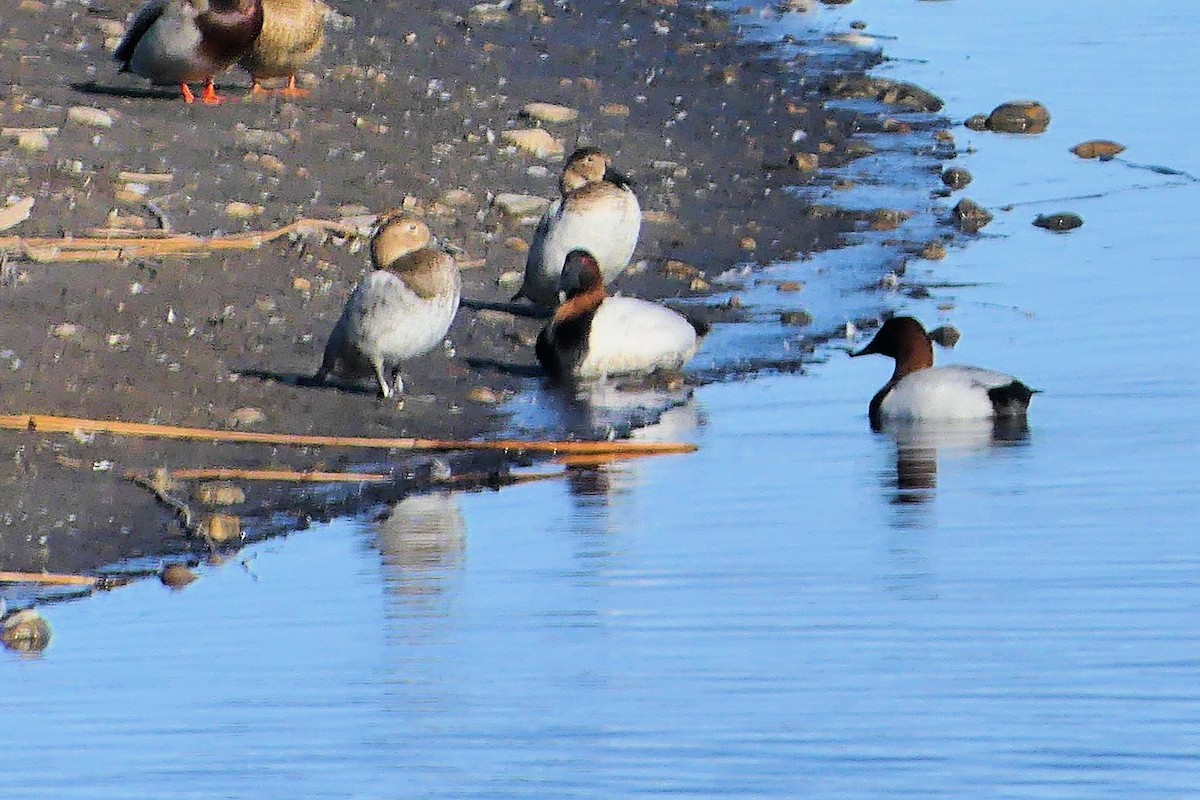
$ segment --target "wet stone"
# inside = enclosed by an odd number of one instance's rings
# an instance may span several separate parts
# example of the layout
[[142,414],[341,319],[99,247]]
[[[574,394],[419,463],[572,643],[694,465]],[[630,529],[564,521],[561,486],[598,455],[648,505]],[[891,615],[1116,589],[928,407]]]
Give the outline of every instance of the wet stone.
[[1092,159],[1109,160],[1122,152],[1127,148],[1116,142],[1108,140],[1090,140],[1081,143],[1072,148],[1071,152],[1083,159]]
[[1050,114],[1044,105],[1035,101],[1014,101],[1002,104],[994,109],[987,119],[987,128],[992,131],[1019,134],[1040,134],[1048,128],[1050,121]]
[[842,75],[832,77],[825,82],[823,90],[826,95],[840,99],[869,99],[908,110],[924,112],[936,112],[941,110],[944,104],[942,100],[928,91],[914,84],[865,75]]
[[560,124],[573,122],[578,118],[579,114],[578,110],[567,106],[544,102],[530,102],[521,109],[522,116],[549,124]]
[[962,198],[952,211],[952,218],[959,228],[965,232],[972,233],[977,232],[993,220],[993,215],[968,198]]
[[935,241],[927,243],[922,249],[921,254],[922,258],[929,260],[940,260],[945,258],[947,254],[945,246],[940,242]]
[[947,168],[941,176],[942,183],[953,190],[959,190],[970,184],[973,179],[973,177],[969,171],[963,168],[957,167]]
[[111,128],[114,123],[113,117],[101,109],[85,106],[74,106],[67,111],[67,121],[90,127],[105,128]]
[[521,217],[539,215],[549,206],[550,201],[542,197],[510,193],[502,193],[495,196],[493,203],[497,209],[507,216],[514,217]]
[[988,130],[988,119],[987,115],[981,114],[976,114],[967,118],[964,122],[964,126],[971,130],[978,131],[984,131]]
[[953,348],[961,338],[961,334],[959,330],[951,325],[942,325],[928,332],[929,337],[932,341],[941,346],[947,348]]
[[252,407],[243,407],[235,410],[230,416],[226,423],[231,427],[246,427],[255,425],[265,421],[266,415],[260,409]]
[[244,503],[246,498],[245,492],[239,487],[229,482],[212,482],[199,485],[195,491],[195,496],[198,502],[208,506],[229,506]]
[[819,156],[814,153],[795,153],[789,159],[792,166],[801,172],[808,173],[814,172],[818,168],[819,162]]
[[1038,227],[1055,232],[1066,232],[1083,226],[1083,220],[1079,215],[1068,212],[1057,213],[1037,216],[1032,224]]
[[166,567],[159,575],[161,583],[169,588],[176,590],[181,589],[197,579],[197,575],[185,566],[180,564],[174,564]]
[[22,653],[37,653],[46,649],[51,639],[51,629],[45,619],[33,608],[12,613],[5,617],[0,625],[0,642],[10,650]]
[[561,157],[565,152],[565,146],[561,141],[555,138],[546,130],[538,128],[503,131],[501,137],[502,141],[514,145],[520,150],[540,158],[554,158]]
[[804,310],[797,310],[795,311],[786,311],[780,313],[780,320],[781,324],[790,326],[803,327],[812,324],[813,318],[811,314]]

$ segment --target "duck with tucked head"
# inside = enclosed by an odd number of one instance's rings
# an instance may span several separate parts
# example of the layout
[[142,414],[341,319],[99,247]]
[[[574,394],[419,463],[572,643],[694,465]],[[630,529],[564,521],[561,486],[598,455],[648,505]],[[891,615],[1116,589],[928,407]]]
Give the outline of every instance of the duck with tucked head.
[[638,240],[642,218],[640,206],[628,179],[611,168],[611,156],[596,148],[586,147],[577,150],[568,158],[560,179],[560,198],[551,204],[539,222],[527,258],[523,285],[513,299],[524,297],[541,306],[552,308],[557,303],[559,280],[567,255],[576,248],[590,253],[599,264],[605,284],[613,281],[629,263]]
[[330,8],[318,0],[262,0],[264,21],[261,33],[251,48],[239,60],[238,64],[252,75],[252,94],[264,94],[269,91],[262,87],[263,80],[288,77],[287,87],[273,91],[287,97],[301,97],[307,95],[307,90],[296,87],[296,73],[319,53],[323,45],[325,21],[330,12]]
[[562,380],[597,380],[612,375],[646,375],[658,371],[678,371],[695,353],[706,328],[661,305],[630,297],[606,297],[602,271],[596,258],[586,251],[576,249],[567,255],[561,281],[565,298],[537,339],[535,351],[539,361],[552,377]]
[[892,377],[870,402],[869,415],[872,427],[879,428],[887,421],[1009,419],[1024,417],[1034,390],[1011,375],[971,366],[953,365],[935,368],[932,344],[923,326],[915,318],[905,316],[888,319],[868,345],[851,355],[881,354],[895,359],[895,368]]
[[372,273],[357,284],[327,342],[321,366],[311,380],[321,384],[332,374],[347,380],[376,379],[380,396],[387,398],[404,390],[399,371],[402,362],[427,352],[443,340],[459,307],[462,282],[457,265],[452,256],[431,247],[432,236],[426,224],[409,214],[395,211],[382,214],[371,244]]
[[205,86],[200,100],[208,105],[223,102],[214,89],[213,77],[228,68],[251,48],[263,27],[263,12],[261,0],[150,0],[138,12],[114,53],[114,59],[122,64],[121,71],[133,72],[158,84],[177,84],[186,103],[193,103],[195,98],[187,84],[203,81]]

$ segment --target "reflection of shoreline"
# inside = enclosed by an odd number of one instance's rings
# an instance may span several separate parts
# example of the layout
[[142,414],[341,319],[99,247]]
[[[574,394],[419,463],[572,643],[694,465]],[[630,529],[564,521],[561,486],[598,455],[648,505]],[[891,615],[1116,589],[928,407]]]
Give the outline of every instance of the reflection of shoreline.
[[396,503],[378,523],[375,529],[376,540],[386,569],[386,584],[396,595],[417,596],[438,594],[444,591],[446,580],[460,570],[465,559],[466,539],[466,522],[456,496],[446,491],[408,496]]
[[889,499],[892,505],[905,506],[926,504],[936,496],[939,454],[948,455],[982,452],[998,447],[1012,446],[1028,440],[1029,432],[1026,419],[977,420],[954,422],[939,422],[917,421],[885,423],[878,431],[879,435],[891,438],[895,445],[895,471],[885,475],[885,487],[895,491]]

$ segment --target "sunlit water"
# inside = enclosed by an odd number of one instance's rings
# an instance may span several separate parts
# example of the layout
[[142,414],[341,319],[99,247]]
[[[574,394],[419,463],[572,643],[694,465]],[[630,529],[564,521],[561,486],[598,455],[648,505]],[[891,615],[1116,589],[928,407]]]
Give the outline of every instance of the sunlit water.
[[[942,358],[1010,370],[1038,388],[1027,433],[995,440],[988,429],[871,434],[865,404],[890,369],[882,359],[845,359],[835,345],[808,372],[705,387],[648,435],[696,440],[701,451],[482,494],[434,496],[256,546],[177,595],[149,582],[47,610],[56,637],[40,659],[0,656],[1,787],[4,798],[677,797],[1192,798],[1200,785],[1200,528],[1196,254],[1190,247],[1200,186],[1128,165],[1077,161],[1066,148],[1096,136],[1125,142],[1129,161],[1200,173],[1200,156],[1191,145],[1200,110],[1187,96],[1200,60],[1191,40],[1200,9],[1185,3],[1102,4],[1068,14],[1063,4],[955,2],[860,2],[815,18],[822,24],[863,18],[897,58],[879,72],[920,82],[945,97],[952,120],[1025,95],[1046,102],[1055,118],[1048,133],[1030,139],[954,130],[976,180],[965,193],[987,206],[1098,193],[1103,197],[1015,207],[943,262],[911,262],[906,280],[971,287],[933,290],[932,299],[884,298],[893,308],[961,327],[964,341]],[[1077,211],[1086,226],[1065,236],[1030,227],[1036,212]],[[848,298],[846,309],[880,303],[877,293]]]

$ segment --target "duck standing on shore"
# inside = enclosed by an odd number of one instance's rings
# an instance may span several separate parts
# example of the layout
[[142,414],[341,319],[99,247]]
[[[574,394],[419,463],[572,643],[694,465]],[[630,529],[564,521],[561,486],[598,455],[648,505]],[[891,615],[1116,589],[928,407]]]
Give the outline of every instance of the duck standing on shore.
[[149,79],[156,84],[178,84],[185,103],[194,103],[195,97],[187,84],[201,81],[205,84],[200,100],[209,105],[224,101],[214,89],[213,77],[228,68],[251,48],[263,28],[263,12],[261,0],[150,0],[137,13],[113,55],[114,59],[122,64],[121,71],[129,71]]
[[871,354],[885,355],[896,360],[892,378],[873,397],[868,408],[872,427],[878,429],[886,421],[904,421],[927,420],[954,421],[994,418],[1019,418],[1024,416],[1035,391],[1011,375],[971,366],[953,365],[935,368],[932,344],[923,326],[915,318],[904,316],[887,319],[869,344],[851,355],[855,357]]
[[238,64],[252,75],[252,94],[268,93],[262,86],[263,80],[288,77],[287,87],[273,91],[288,97],[301,97],[307,95],[307,90],[296,87],[296,73],[319,53],[323,45],[325,22],[331,9],[319,0],[262,0],[264,22],[261,33],[253,45],[239,60]]
[[635,298],[606,296],[602,271],[596,258],[584,250],[576,249],[567,254],[561,280],[565,299],[538,337],[535,349],[538,360],[553,378],[561,380],[596,380],[612,375],[645,375],[658,371],[678,371],[695,353],[706,328],[663,306]]
[[523,285],[512,300],[524,297],[541,306],[552,308],[557,302],[560,277],[566,257],[572,250],[581,249],[591,254],[599,264],[605,284],[614,280],[628,264],[638,240],[642,218],[640,206],[628,178],[612,169],[610,156],[597,148],[585,147],[576,150],[568,159],[560,179],[560,198],[550,205],[538,224],[527,258]]
[[311,382],[322,383],[332,374],[351,381],[375,377],[381,397],[388,398],[404,389],[399,370],[401,362],[432,350],[444,338],[459,307],[462,279],[454,258],[430,246],[433,239],[429,229],[421,220],[397,210],[381,215],[370,247],[373,272],[357,284],[326,344],[323,361]]

